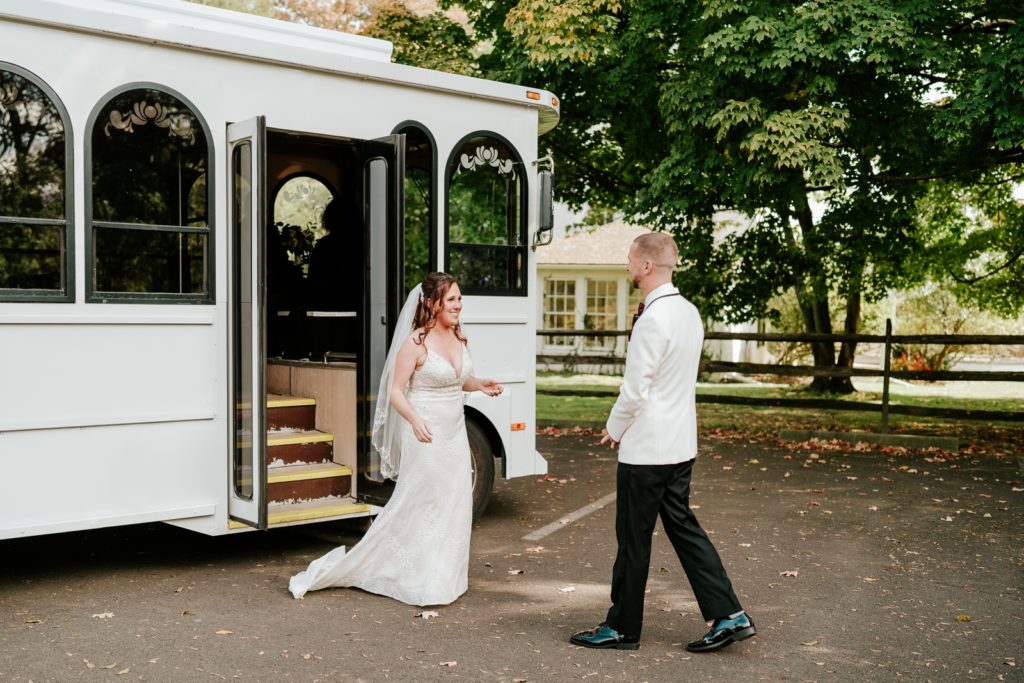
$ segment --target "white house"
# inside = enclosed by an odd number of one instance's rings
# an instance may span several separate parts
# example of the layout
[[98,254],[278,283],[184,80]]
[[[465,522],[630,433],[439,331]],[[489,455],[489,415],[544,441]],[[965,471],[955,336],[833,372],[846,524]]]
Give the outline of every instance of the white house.
[[[641,297],[640,291],[633,288],[626,268],[628,249],[637,236],[650,232],[647,228],[617,221],[588,230],[580,231],[556,239],[549,245],[537,249],[537,329],[552,330],[628,330]],[[598,362],[596,358],[621,357],[625,354],[626,336],[601,338],[563,335],[537,337],[537,355],[578,355],[589,369],[609,368],[617,363]],[[738,362],[771,362],[766,347],[756,342],[713,340],[705,342],[705,353],[714,358]],[[763,326],[754,322],[737,325],[710,324],[709,329],[743,332],[764,331]],[[591,365],[584,362],[589,356],[595,360]]]

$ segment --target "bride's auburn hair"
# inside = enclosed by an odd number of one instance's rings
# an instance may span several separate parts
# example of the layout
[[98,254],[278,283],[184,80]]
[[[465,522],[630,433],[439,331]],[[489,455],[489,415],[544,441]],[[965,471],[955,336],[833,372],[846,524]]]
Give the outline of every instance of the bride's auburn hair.
[[[448,292],[455,283],[455,279],[451,275],[441,272],[429,273],[421,284],[421,295],[413,318],[413,329],[421,329],[414,342],[421,345],[427,333],[436,326],[437,321],[436,316],[443,306],[444,300]],[[455,326],[454,332],[457,338],[464,344],[468,343],[466,338],[461,331],[461,324]]]

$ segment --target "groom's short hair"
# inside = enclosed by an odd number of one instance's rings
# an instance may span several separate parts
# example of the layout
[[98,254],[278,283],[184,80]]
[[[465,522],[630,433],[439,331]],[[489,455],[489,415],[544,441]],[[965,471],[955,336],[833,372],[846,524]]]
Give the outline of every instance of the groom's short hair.
[[679,254],[677,246],[674,240],[669,234],[661,232],[641,234],[634,241],[637,256],[649,261],[656,267],[674,269],[678,262]]

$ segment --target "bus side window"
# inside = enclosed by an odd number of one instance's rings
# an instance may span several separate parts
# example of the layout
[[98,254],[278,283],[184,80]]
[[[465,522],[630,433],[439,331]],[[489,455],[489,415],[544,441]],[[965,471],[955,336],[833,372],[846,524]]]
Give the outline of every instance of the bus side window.
[[479,133],[466,137],[456,148],[447,165],[447,269],[459,282],[463,293],[526,296],[526,277],[527,221],[525,175],[522,161],[511,145],[493,133]]
[[70,130],[66,111],[54,92],[35,76],[17,66],[0,63],[0,301],[74,301],[72,205],[68,188],[72,169]]
[[154,86],[129,88],[115,93],[92,113],[87,164],[91,171],[91,182],[86,185],[88,301],[213,302],[212,186],[207,182],[211,164],[208,128],[185,98]]

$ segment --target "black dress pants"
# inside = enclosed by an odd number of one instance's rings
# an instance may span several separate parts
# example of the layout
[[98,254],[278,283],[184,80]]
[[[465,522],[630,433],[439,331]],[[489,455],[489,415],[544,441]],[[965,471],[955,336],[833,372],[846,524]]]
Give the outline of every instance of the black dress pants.
[[618,550],[613,570],[611,589],[612,604],[605,623],[620,633],[630,637],[639,637],[642,628],[645,591],[649,571],[652,537],[657,518],[660,514],[665,531],[684,569],[705,621],[730,615],[742,609],[734,592],[718,553],[689,506],[690,484],[693,465],[691,461],[668,465],[632,465],[619,463],[617,473],[616,528]]

